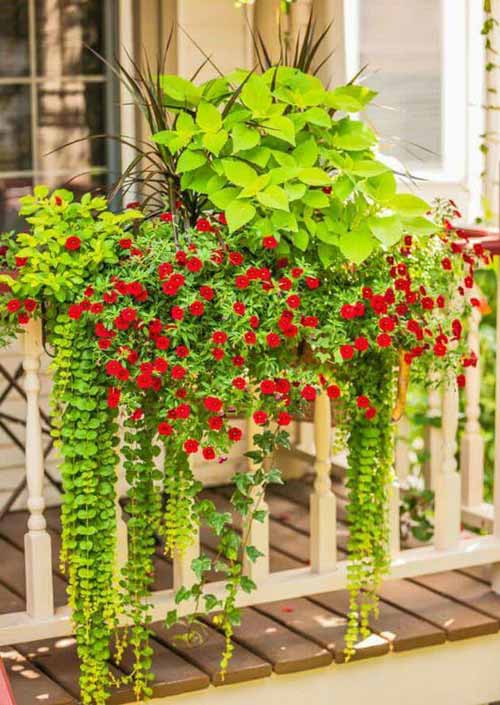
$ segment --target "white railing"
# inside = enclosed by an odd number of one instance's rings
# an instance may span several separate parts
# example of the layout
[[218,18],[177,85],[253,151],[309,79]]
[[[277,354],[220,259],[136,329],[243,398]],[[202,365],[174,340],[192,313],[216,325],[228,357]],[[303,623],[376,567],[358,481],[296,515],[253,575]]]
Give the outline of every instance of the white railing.
[[[500,412],[496,419],[495,497],[492,506],[483,502],[483,444],[479,422],[480,365],[467,369],[467,385],[465,393],[465,426],[459,449],[457,443],[459,395],[455,384],[429,394],[429,414],[441,417],[441,425],[426,429],[425,442],[430,455],[424,472],[427,485],[435,491],[435,535],[433,544],[401,550],[399,538],[399,495],[409,473],[408,421],[405,417],[399,422],[395,458],[395,477],[390,507],[390,548],[392,559],[389,580],[446,570],[492,563],[492,586],[500,593]],[[313,467],[316,476],[310,500],[310,563],[305,567],[273,573],[269,570],[269,522],[250,527],[252,543],[265,555],[254,564],[245,563],[245,571],[257,582],[257,590],[250,594],[241,593],[238,604],[246,605],[285,599],[346,588],[347,560],[337,561],[336,501],[330,485],[330,472],[332,468],[330,404],[326,395],[319,395],[315,406],[313,439],[315,451],[312,458],[309,432],[296,434],[297,447],[286,456],[290,468]],[[31,322],[26,330],[24,361],[27,402],[26,465],[29,517],[25,543],[27,611],[0,615],[0,645],[71,634],[69,607],[54,608],[52,582],[51,541],[44,518],[43,479],[43,457],[39,411],[39,369],[41,349],[40,323]],[[173,563],[173,588],[153,592],[151,598],[153,619],[161,619],[174,605],[175,588],[192,581],[191,561],[199,553],[198,539],[183,556],[175,556]],[[479,357],[478,329],[481,314],[475,309],[468,329],[470,346]],[[126,559],[126,524],[119,518],[119,562]],[[490,533],[483,535],[461,532],[462,521],[489,528]],[[500,352],[496,363],[496,405],[500,410]],[[223,595],[224,583],[211,583],[211,593]],[[188,602],[180,606],[185,614],[193,608]],[[499,319],[497,347],[500,351],[500,323]],[[457,450],[459,457],[459,472],[457,472]]]

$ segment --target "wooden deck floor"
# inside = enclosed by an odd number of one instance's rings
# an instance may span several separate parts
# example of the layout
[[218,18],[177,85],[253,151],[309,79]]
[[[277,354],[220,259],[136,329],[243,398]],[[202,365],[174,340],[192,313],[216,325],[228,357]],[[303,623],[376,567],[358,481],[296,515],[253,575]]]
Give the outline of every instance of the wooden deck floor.
[[[491,592],[483,568],[437,574],[406,580],[390,581],[381,588],[380,618],[372,624],[373,635],[358,646],[356,659],[379,657],[391,651],[405,651],[500,631],[500,597]],[[235,650],[225,682],[232,683],[268,677],[273,671],[277,674],[292,673],[343,662],[344,635],[348,601],[345,590],[243,609],[242,623],[234,634]],[[79,702],[78,669],[74,639],[66,638],[0,648],[19,705],[71,705]],[[193,647],[176,638],[180,628],[166,630],[161,623],[154,624],[154,693],[156,697],[194,691],[221,684],[218,667],[223,641],[222,635],[207,621],[201,642]],[[271,514],[270,533],[272,572],[307,565],[309,552],[308,498],[311,487],[308,479],[290,482],[273,490],[268,499]],[[25,595],[23,541],[27,518],[25,512],[15,512],[6,516],[0,524],[0,613],[23,609]],[[66,586],[63,576],[57,571],[60,540],[59,510],[50,508],[46,513],[54,552],[54,586],[56,604],[65,604]],[[345,520],[345,489],[336,481],[333,486],[338,498],[339,533],[339,556],[344,556],[348,529]],[[171,564],[163,558],[160,548],[156,559],[155,588],[165,588],[172,584]],[[204,491],[221,508],[227,507],[230,488]],[[114,704],[134,701],[131,691],[123,688],[114,692],[110,702]],[[211,553],[215,546],[214,537],[203,531],[201,538],[204,552]],[[131,658],[127,653],[121,663],[112,665],[118,673],[131,669]]]

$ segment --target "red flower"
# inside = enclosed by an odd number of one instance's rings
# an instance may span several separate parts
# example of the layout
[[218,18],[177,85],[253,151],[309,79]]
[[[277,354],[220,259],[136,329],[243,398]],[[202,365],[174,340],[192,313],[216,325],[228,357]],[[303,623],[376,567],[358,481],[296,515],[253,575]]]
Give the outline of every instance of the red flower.
[[179,306],[173,306],[171,310],[171,316],[173,320],[175,320],[179,321],[183,320],[184,314],[184,310]]
[[395,324],[392,318],[388,317],[382,317],[379,321],[379,327],[382,331],[387,332],[391,332],[395,329]]
[[172,212],[168,211],[169,212],[164,212],[160,214],[160,220],[163,222],[172,222],[173,218]]
[[212,354],[214,358],[218,361],[222,360],[224,358],[225,354],[223,349],[217,347],[212,349]]
[[319,323],[319,319],[315,316],[314,316],[308,315],[310,316],[302,316],[301,319],[301,323],[304,327],[308,327],[315,328],[317,327]]
[[356,317],[356,311],[355,307],[349,304],[344,304],[341,308],[340,312],[340,316],[344,319],[346,320],[350,320]]
[[213,460],[215,457],[215,450],[211,447],[206,447],[202,449],[202,454],[205,460]]
[[168,436],[172,435],[173,431],[173,427],[167,422],[163,421],[158,424],[158,431],[159,435],[164,436]]
[[383,348],[388,347],[392,344],[392,340],[390,336],[386,333],[382,333],[377,336],[377,343],[379,347]]
[[340,354],[344,361],[345,360],[351,360],[354,355],[355,350],[354,349],[351,345],[347,344],[340,346]]
[[153,365],[154,365],[155,370],[161,374],[164,374],[167,370],[169,366],[169,365],[168,361],[163,358],[159,357],[157,357],[154,361]]
[[[63,202],[61,197],[59,196],[55,196],[54,198],[54,202],[56,206],[61,206]],[[127,207],[129,207],[128,205]]]
[[242,254],[238,252],[230,252],[228,256],[229,262],[234,266],[239,266],[243,263],[244,259]]
[[118,295],[116,291],[110,291],[112,292],[107,292],[103,294],[103,299],[106,304],[112,304],[116,302],[118,297]]
[[198,272],[202,269],[203,265],[202,261],[197,257],[192,257],[187,260],[186,265],[188,270],[194,273]]
[[287,277],[281,277],[278,282],[279,288],[282,291],[287,291],[291,290],[293,286],[293,282]]
[[209,301],[213,300],[214,296],[215,296],[215,292],[211,287],[207,286],[201,286],[199,290],[200,296],[206,300]]
[[256,329],[259,327],[260,323],[258,316],[254,315],[252,315],[249,320],[249,322],[250,326],[254,329]]
[[433,348],[433,350],[434,354],[438,357],[442,357],[446,355],[447,351],[447,350],[446,346],[442,343],[436,343]]
[[143,373],[136,377],[136,385],[141,389],[147,389],[152,387],[153,381],[151,374]]
[[21,303],[19,299],[11,299],[7,304],[7,310],[12,313],[16,312],[17,311],[21,308]]
[[212,396],[207,396],[204,400],[204,404],[205,408],[209,411],[215,412],[219,412],[223,406],[223,402],[219,398]]
[[446,257],[441,260],[441,265],[444,270],[448,271],[452,269],[452,264],[450,258]]
[[237,427],[230,427],[228,431],[228,436],[231,441],[236,442],[241,440],[243,434],[242,433],[241,429]]
[[279,347],[281,343],[281,339],[280,336],[275,333],[269,333],[266,337],[266,339],[267,343],[270,348],[275,348]]
[[281,394],[287,394],[290,390],[291,386],[289,381],[286,379],[281,378],[276,380],[276,391]]
[[362,297],[365,299],[371,299],[371,298],[373,295],[373,290],[369,287],[363,287],[362,290]]
[[197,452],[199,448],[199,444],[197,440],[193,439],[188,439],[184,442],[183,446],[184,450],[187,454],[193,454]]
[[291,274],[293,278],[299,278],[303,275],[304,271],[303,268],[299,267],[295,267],[291,269]]
[[272,236],[267,236],[263,238],[262,243],[263,247],[266,249],[275,249],[278,245],[279,244],[277,240],[274,236],[270,235]]
[[235,287],[241,290],[245,289],[249,286],[250,282],[250,279],[245,275],[239,275],[235,277]]
[[235,302],[233,305],[233,311],[238,315],[244,315],[244,314],[246,310],[245,304],[241,302]]
[[365,417],[367,420],[371,420],[372,419],[376,416],[377,412],[375,408],[373,407],[369,407],[365,412]]
[[200,232],[208,232],[212,231],[212,227],[207,219],[203,218],[199,218],[196,224],[196,230]]
[[276,390],[276,386],[274,382],[272,380],[266,379],[268,380],[263,380],[260,385],[260,390],[262,394],[266,395],[270,395],[274,394]]
[[114,387],[109,387],[107,395],[107,404],[109,408],[115,408],[118,406],[120,399],[120,394],[121,396],[120,390]]
[[140,408],[137,409],[132,412],[131,417],[131,419],[135,421],[137,421],[141,419],[144,415],[144,411]]
[[221,331],[215,331],[212,336],[212,341],[216,344],[223,344],[227,342],[228,336],[225,332]]
[[222,428],[223,424],[223,419],[219,416],[213,416],[208,419],[208,425],[211,430],[218,431]]
[[363,395],[359,395],[361,396],[358,396],[356,401],[357,405],[357,407],[361,409],[365,409],[369,407],[370,403],[369,398]]
[[244,336],[244,340],[247,345],[252,345],[256,344],[257,340],[255,333],[252,331],[247,331]]
[[20,257],[16,256],[15,259],[15,261],[16,267],[20,268],[24,267],[27,263],[28,259],[27,257]]
[[333,384],[328,386],[326,390],[328,398],[335,399],[340,398],[341,392],[340,388],[337,385]]
[[226,217],[224,213],[220,213],[219,215],[218,213],[217,220],[218,222],[223,225],[227,225],[227,221]]
[[292,309],[295,309],[299,307],[301,303],[301,298],[297,295],[290,295],[286,300],[287,305]]
[[377,295],[373,295],[370,301],[371,306],[375,313],[379,315],[387,313],[387,304],[383,296]]
[[458,374],[456,380],[457,380],[457,384],[459,388],[464,388],[466,385],[466,378],[464,374]]
[[175,350],[176,355],[180,358],[186,358],[189,354],[189,350],[186,346],[182,345],[179,345]]
[[183,379],[187,372],[185,368],[180,365],[174,365],[171,370],[171,374],[172,378],[178,380]]
[[122,238],[124,239],[120,239],[118,245],[123,249],[130,249],[132,245],[132,240],[129,238]]
[[69,307],[68,312],[68,316],[74,320],[78,320],[81,316],[83,312],[83,310],[80,304],[73,304]]
[[312,290],[318,288],[320,285],[320,281],[317,277],[307,276],[306,275],[305,281],[308,288]]
[[367,350],[369,346],[369,342],[366,337],[360,336],[354,340],[354,346],[358,352],[363,352]]
[[191,411],[191,407],[188,405],[190,404],[182,403],[176,407],[175,412],[176,418],[182,419],[186,419],[190,417]]
[[301,397],[308,401],[314,401],[316,397],[316,391],[314,387],[310,385],[305,385],[303,389],[301,391]]
[[37,307],[37,302],[33,299],[25,299],[24,303],[24,307],[26,311],[30,313],[34,311]]
[[155,341],[155,342],[157,349],[162,350],[166,350],[169,348],[170,344],[170,339],[165,336],[158,336]]
[[167,262],[165,263],[161,263],[158,267],[158,275],[160,280],[163,280],[173,272],[173,267],[171,263]]
[[427,296],[426,296],[422,298],[421,303],[423,309],[426,310],[432,310],[434,306],[434,302],[432,298]]
[[245,361],[243,357],[240,355],[234,355],[232,359],[232,364],[237,367],[239,367],[243,366]]
[[285,426],[289,425],[292,419],[291,415],[287,412],[280,412],[277,417],[277,424],[280,426]]
[[81,239],[76,236],[71,236],[66,239],[64,247],[69,251],[75,251],[79,249],[80,249],[81,243]]
[[244,390],[246,387],[246,380],[242,377],[235,377],[232,381],[232,386],[239,390]]
[[26,313],[19,313],[17,319],[18,317],[18,323],[21,325],[25,325],[29,322],[30,318],[28,314]]
[[253,418],[254,422],[258,425],[263,425],[267,424],[268,416],[266,412],[261,410],[258,410],[253,413]]
[[90,310],[92,314],[99,314],[103,312],[104,308],[103,304],[99,302],[97,302],[92,304]]

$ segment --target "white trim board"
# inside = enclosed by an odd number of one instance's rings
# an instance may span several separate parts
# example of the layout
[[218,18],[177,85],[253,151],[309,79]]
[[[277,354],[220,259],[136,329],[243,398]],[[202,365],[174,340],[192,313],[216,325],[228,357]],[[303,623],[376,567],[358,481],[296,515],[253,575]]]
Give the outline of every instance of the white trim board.
[[288,675],[280,675],[240,684],[208,689],[171,697],[154,699],[150,705],[170,705],[174,702],[179,705],[248,705],[259,702],[268,705],[302,705],[305,701],[319,705],[359,705],[368,701],[372,705],[469,705],[484,705],[500,698],[500,635],[497,634],[400,653],[392,653],[385,656]]

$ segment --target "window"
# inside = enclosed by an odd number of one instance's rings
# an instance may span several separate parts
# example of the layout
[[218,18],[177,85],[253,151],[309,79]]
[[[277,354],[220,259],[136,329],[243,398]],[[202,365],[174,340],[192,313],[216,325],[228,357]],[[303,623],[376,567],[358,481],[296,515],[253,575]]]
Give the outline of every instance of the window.
[[[476,149],[480,128],[475,121],[476,134],[472,148],[470,129],[472,122],[470,110],[480,111],[484,65],[481,61],[481,44],[480,27],[482,3],[466,0],[345,0],[346,32],[346,53],[348,76],[352,77],[362,66],[368,65],[366,82],[380,93],[365,114],[382,138],[383,152],[394,160],[394,164],[419,177],[433,181],[460,183],[469,180],[470,149]],[[474,64],[478,75],[473,77],[470,69]]]
[[[116,177],[118,153],[117,147],[104,140],[76,141],[91,134],[117,132],[114,87],[107,68],[87,47],[105,56],[113,53],[111,45],[114,25],[113,0],[1,0],[0,5],[0,230],[16,228],[19,198],[30,191],[35,183],[44,183],[52,187],[66,185],[77,193],[105,186]],[[75,141],[72,145],[60,151],[53,152],[57,147]]]

